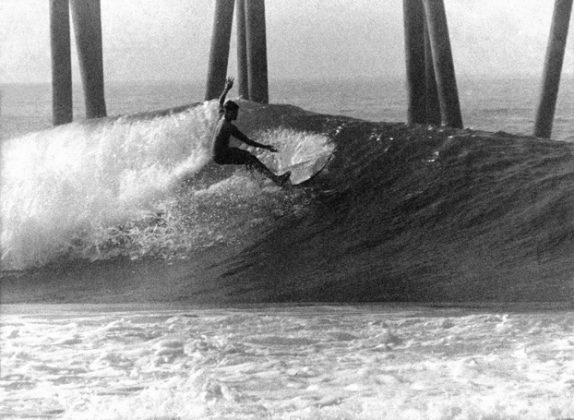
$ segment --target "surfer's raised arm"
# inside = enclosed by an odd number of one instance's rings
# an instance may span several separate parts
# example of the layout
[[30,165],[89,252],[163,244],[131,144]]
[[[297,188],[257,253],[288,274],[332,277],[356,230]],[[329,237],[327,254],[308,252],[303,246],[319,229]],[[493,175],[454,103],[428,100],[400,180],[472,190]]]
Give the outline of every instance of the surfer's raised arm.
[[225,86],[219,98],[219,106],[220,110],[223,110],[226,97],[226,96],[229,91],[233,86],[234,81],[233,77],[227,77],[226,80]]

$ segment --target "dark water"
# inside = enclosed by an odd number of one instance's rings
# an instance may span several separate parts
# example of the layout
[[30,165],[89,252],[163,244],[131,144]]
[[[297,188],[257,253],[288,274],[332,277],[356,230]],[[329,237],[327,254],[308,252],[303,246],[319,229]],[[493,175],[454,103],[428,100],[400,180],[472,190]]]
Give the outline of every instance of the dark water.
[[[329,167],[304,188],[281,190],[240,168],[218,168],[208,162],[207,134],[214,120],[213,107],[201,105],[171,112],[109,119],[50,130],[5,142],[3,174],[3,260],[2,297],[3,301],[82,301],[291,302],[314,301],[342,302],[375,301],[458,302],[573,302],[573,266],[572,260],[574,160],[570,143],[507,134],[406,126],[400,123],[380,123],[308,112],[288,105],[262,106],[243,102],[239,126],[249,135],[289,151],[287,160],[293,161],[325,140],[335,148]],[[9,160],[36,158],[26,175],[17,173],[25,164],[6,166]],[[263,154],[262,159],[279,171],[282,162]],[[79,165],[57,160],[54,156],[74,156]]]
[[263,288],[273,279],[271,298],[281,300],[364,300],[455,301],[572,300],[572,193],[573,170],[572,148],[569,144],[514,137],[503,133],[492,135],[469,132],[451,132],[421,128],[408,130],[402,125],[388,125],[349,121],[341,126],[333,137],[338,149],[329,174],[314,183],[318,194],[305,218],[284,221],[267,235],[241,254],[237,266],[227,273],[230,283],[257,279],[255,289]]

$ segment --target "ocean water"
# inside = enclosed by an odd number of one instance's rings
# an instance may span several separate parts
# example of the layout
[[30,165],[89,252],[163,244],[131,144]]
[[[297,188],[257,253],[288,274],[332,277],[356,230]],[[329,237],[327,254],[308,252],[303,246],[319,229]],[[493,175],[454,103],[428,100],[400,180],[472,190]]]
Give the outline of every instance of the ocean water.
[[107,89],[109,118],[83,122],[80,91],[76,89],[75,123],[51,129],[49,86],[2,86],[1,128],[2,148],[2,274],[0,280],[0,418],[122,419],[574,419],[574,144],[574,80],[563,80],[552,140],[530,138],[537,93],[537,80],[458,79],[465,130],[405,125],[405,88],[400,80],[375,80],[271,83],[271,106],[242,101],[238,126],[250,137],[278,146],[281,154],[259,153],[259,157],[277,172],[315,155],[333,155],[327,169],[300,188],[282,189],[240,167],[218,167],[209,160],[209,136],[217,116],[215,102],[202,102],[203,86],[170,84],[110,84]]
[[[318,81],[292,80],[270,82],[270,99],[272,103],[296,105],[310,111],[328,114],[343,115],[372,121],[401,122],[406,121],[406,82],[401,78]],[[527,135],[532,134],[541,81],[536,77],[506,78],[481,78],[461,75],[457,80],[464,123],[465,127]],[[131,83],[111,82],[106,85],[106,98],[109,116],[159,110],[202,101],[204,97],[205,87],[203,83],[154,82],[146,83]],[[49,128],[51,124],[51,89],[49,84],[15,85],[0,85],[1,97],[1,121],[0,140],[34,131]],[[564,75],[561,82],[553,128],[553,139],[574,141],[572,132],[574,109],[574,76]],[[75,85],[74,90],[74,114],[76,119],[85,118],[81,85]]]

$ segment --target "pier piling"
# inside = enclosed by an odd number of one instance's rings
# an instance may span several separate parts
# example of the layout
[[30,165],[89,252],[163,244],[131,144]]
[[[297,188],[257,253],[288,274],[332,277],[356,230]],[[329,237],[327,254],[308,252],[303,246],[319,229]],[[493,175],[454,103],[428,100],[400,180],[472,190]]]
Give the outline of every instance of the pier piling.
[[538,137],[550,138],[551,134],[563,63],[573,0],[556,0],[555,3],[549,39],[546,54],[541,93],[537,110],[535,124],[534,135]]
[[[405,49],[408,97],[407,119],[409,124],[441,124],[455,128],[463,126],[444,0],[403,0]],[[87,118],[106,117],[104,85],[101,11],[101,0],[49,0],[50,12],[50,39],[51,43],[53,124],[58,125],[73,121],[73,107],[70,35],[70,11],[72,17],[82,80]],[[218,97],[224,87],[228,64],[235,5],[237,2],[237,82],[240,96],[255,102],[268,103],[269,99],[265,4],[265,0],[216,0],[205,99],[210,100]],[[573,0],[555,0],[552,21],[545,59],[541,91],[535,119],[534,136],[549,138],[551,134],[567,40]]]
[[456,128],[461,128],[463,126],[453,61],[447,22],[445,9],[443,0],[423,0],[424,9],[427,23],[433,59],[435,76],[436,80],[441,112],[441,118],[444,125]]
[[234,6],[235,0],[216,0],[212,34],[212,38],[208,68],[208,74],[205,100],[210,100],[219,97],[224,86],[227,72],[233,17]]
[[430,41],[427,24],[425,19],[424,28],[425,60],[425,70],[426,92],[425,96],[426,114],[426,122],[427,124],[439,126],[441,123],[441,115],[440,104],[438,94],[436,78],[434,70],[434,66]]
[[237,45],[238,87],[239,96],[245,99],[250,99],[249,95],[248,74],[247,42],[246,35],[246,25],[245,0],[237,0],[236,22],[237,38]]
[[69,14],[69,0],[50,0],[50,29],[51,51],[52,87],[52,117],[53,125],[59,125],[71,122],[73,118],[72,80],[71,59],[70,25]]
[[247,45],[249,96],[250,100],[261,103],[268,103],[269,101],[266,38],[265,5],[264,0],[246,0],[246,23]]
[[100,0],[71,0],[71,7],[76,39],[77,49],[84,92],[86,115],[87,118],[97,118],[106,116],[106,108],[104,90],[101,13]]
[[440,125],[441,121],[440,107],[437,92],[433,61],[424,8],[421,0],[403,0],[405,40],[405,52],[407,75],[408,107],[407,112],[407,124],[425,124]]
[[424,10],[421,0],[403,0],[405,42],[405,52],[407,79],[408,102],[407,117],[408,124],[421,124],[426,123],[427,119],[426,92],[426,74],[424,32]]

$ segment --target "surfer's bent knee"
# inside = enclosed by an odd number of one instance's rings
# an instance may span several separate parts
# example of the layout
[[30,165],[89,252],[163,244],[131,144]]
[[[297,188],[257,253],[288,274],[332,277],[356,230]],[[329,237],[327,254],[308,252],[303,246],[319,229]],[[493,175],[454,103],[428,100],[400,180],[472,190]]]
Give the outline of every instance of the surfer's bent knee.
[[226,152],[213,156],[214,163],[221,164],[256,165],[260,164],[259,160],[253,155],[247,151],[235,148],[229,148]]

